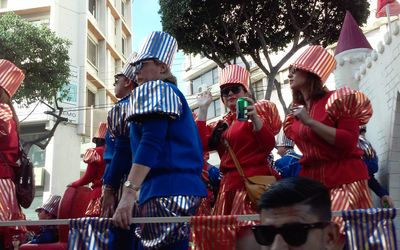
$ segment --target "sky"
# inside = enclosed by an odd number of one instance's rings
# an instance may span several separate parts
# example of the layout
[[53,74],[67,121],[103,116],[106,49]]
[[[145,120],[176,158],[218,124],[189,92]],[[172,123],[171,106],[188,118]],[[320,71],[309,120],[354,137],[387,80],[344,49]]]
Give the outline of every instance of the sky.
[[[159,0],[133,0],[132,9],[132,18],[133,22],[132,26],[133,32],[133,51],[138,52],[143,41],[147,36],[147,35],[153,31],[161,31],[162,29],[161,19],[159,13]],[[182,83],[182,79],[181,76],[183,69],[184,56],[182,52],[178,52],[172,65],[172,71],[174,75],[178,78],[178,83]]]

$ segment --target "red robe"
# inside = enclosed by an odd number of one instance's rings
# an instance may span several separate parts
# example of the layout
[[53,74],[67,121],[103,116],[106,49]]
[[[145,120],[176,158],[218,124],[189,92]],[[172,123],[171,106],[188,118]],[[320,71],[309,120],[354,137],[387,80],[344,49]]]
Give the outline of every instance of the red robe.
[[101,196],[102,179],[105,169],[105,163],[103,157],[105,146],[99,146],[101,147],[92,148],[87,150],[84,157],[84,162],[88,164],[86,171],[83,176],[71,184],[72,187],[77,187],[86,185],[92,182],[91,188],[93,189],[92,194],[92,199],[95,199]]
[[[14,177],[13,167],[17,167],[16,163],[18,159],[19,151],[18,133],[16,124],[14,120],[12,111],[9,105],[0,102],[0,179],[0,221],[19,220],[24,220],[25,216],[22,212],[17,200],[15,190],[15,186],[13,181]],[[0,227],[0,235],[4,238],[4,243],[7,247],[11,245],[13,235],[24,235],[26,230],[25,226],[18,226],[16,227]]]
[[[267,160],[269,154],[275,146],[275,140],[274,135],[278,133],[281,127],[281,121],[275,105],[271,102],[263,100],[256,103],[257,112],[263,122],[262,128],[258,131],[254,131],[252,122],[242,122],[236,120],[236,114],[231,112],[226,115],[223,119],[230,127],[224,132],[222,137],[227,139],[237,158],[240,163],[246,177],[258,175],[274,175],[278,177],[276,171],[272,169]],[[228,183],[228,190],[244,187],[244,184],[236,169],[235,165],[224,145],[222,141],[219,142],[217,150],[221,160],[220,171],[224,174],[229,172],[231,177]],[[208,145],[208,141],[214,128],[217,123],[212,123],[207,126],[205,121],[197,121],[197,125],[202,142],[205,151],[209,151]]]
[[11,108],[6,104],[0,103],[0,165],[0,178],[4,179],[9,178],[14,179],[14,172],[12,168],[16,166],[16,162],[18,161],[19,150],[18,133],[16,124],[13,118]]
[[367,123],[372,114],[372,108],[370,102],[365,95],[359,92],[345,88],[334,91],[330,91],[320,99],[312,102],[309,112],[311,118],[329,126],[336,128],[336,137],[334,145],[330,145],[321,138],[308,127],[291,115],[288,115],[284,124],[284,131],[287,136],[294,141],[303,154],[303,156],[299,162],[303,166],[300,175],[312,178],[318,180],[326,185],[329,189],[358,181],[368,179],[368,171],[361,158],[363,152],[357,146],[359,131],[359,126]]

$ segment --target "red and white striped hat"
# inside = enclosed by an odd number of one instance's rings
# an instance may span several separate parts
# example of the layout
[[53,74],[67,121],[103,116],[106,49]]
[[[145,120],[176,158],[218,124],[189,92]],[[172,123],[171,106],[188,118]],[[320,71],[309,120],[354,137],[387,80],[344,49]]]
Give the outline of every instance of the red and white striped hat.
[[105,122],[100,122],[98,127],[96,133],[93,138],[98,138],[105,139],[105,135],[107,130],[107,123]]
[[323,47],[316,45],[308,47],[305,52],[301,55],[297,59],[294,63],[289,66],[292,67],[313,73],[320,77],[323,84],[327,79],[328,77],[335,68],[336,64],[336,61],[332,55],[326,51]]
[[4,59],[0,59],[0,87],[2,87],[9,95],[11,97],[15,94],[25,77],[25,76],[22,70],[20,69],[10,61]]
[[247,91],[249,91],[249,81],[250,73],[244,68],[238,65],[227,65],[222,71],[220,75],[220,88],[222,89],[225,85],[230,84],[242,84],[246,90]]
[[40,212],[42,209],[53,215],[57,217],[58,215],[58,211],[59,205],[61,198],[61,196],[57,195],[51,195],[48,200],[35,210],[36,212]]

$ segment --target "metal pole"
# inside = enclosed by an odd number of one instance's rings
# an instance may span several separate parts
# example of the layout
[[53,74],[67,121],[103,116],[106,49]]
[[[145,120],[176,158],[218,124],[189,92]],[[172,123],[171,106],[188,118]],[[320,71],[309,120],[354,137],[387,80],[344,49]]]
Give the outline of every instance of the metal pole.
[[[24,220],[2,221],[0,223],[0,227],[7,226],[18,226],[25,225],[29,226],[46,225],[68,225],[71,219],[53,219],[49,220]],[[188,216],[183,216],[181,217],[135,217],[131,219],[131,224],[155,223],[182,223],[191,221],[192,217]],[[260,214],[249,214],[247,215],[236,215],[237,221],[256,221],[260,220]],[[333,211],[331,215],[335,217],[337,216],[341,216],[341,211]]]
[[93,113],[93,105],[91,105],[90,108],[90,139],[91,141],[94,135],[93,130],[94,130],[93,127],[94,126],[93,117],[94,116]]
[[388,21],[388,31],[390,35],[392,34],[391,31],[391,26],[390,13],[390,9],[389,5],[391,5],[387,3],[385,7],[386,7],[386,13]]

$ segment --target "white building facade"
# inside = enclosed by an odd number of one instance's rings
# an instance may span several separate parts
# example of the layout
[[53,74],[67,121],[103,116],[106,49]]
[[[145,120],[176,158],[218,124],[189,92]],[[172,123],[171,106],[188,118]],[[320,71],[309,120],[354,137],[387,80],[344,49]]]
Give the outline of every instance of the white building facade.
[[[59,36],[72,41],[69,51],[71,74],[68,86],[70,90],[68,100],[58,104],[64,108],[63,116],[67,117],[69,121],[59,125],[54,136],[44,151],[34,145],[29,154],[35,165],[35,170],[37,190],[37,198],[32,206],[39,204],[51,194],[62,195],[66,186],[80,176],[82,163],[81,156],[85,149],[94,146],[91,142],[91,137],[95,132],[99,122],[106,120],[107,112],[116,100],[113,91],[114,75],[125,63],[132,51],[131,6],[132,0],[73,0],[69,1],[55,0],[0,0],[0,15],[7,12],[13,12],[27,20],[33,23],[46,25]],[[21,138],[26,140],[37,138],[53,126],[53,119],[42,113],[48,109],[43,105],[39,104],[34,110],[35,104],[27,108],[19,107],[17,111],[20,120],[26,118],[21,124]],[[32,114],[27,115],[33,110]]]

